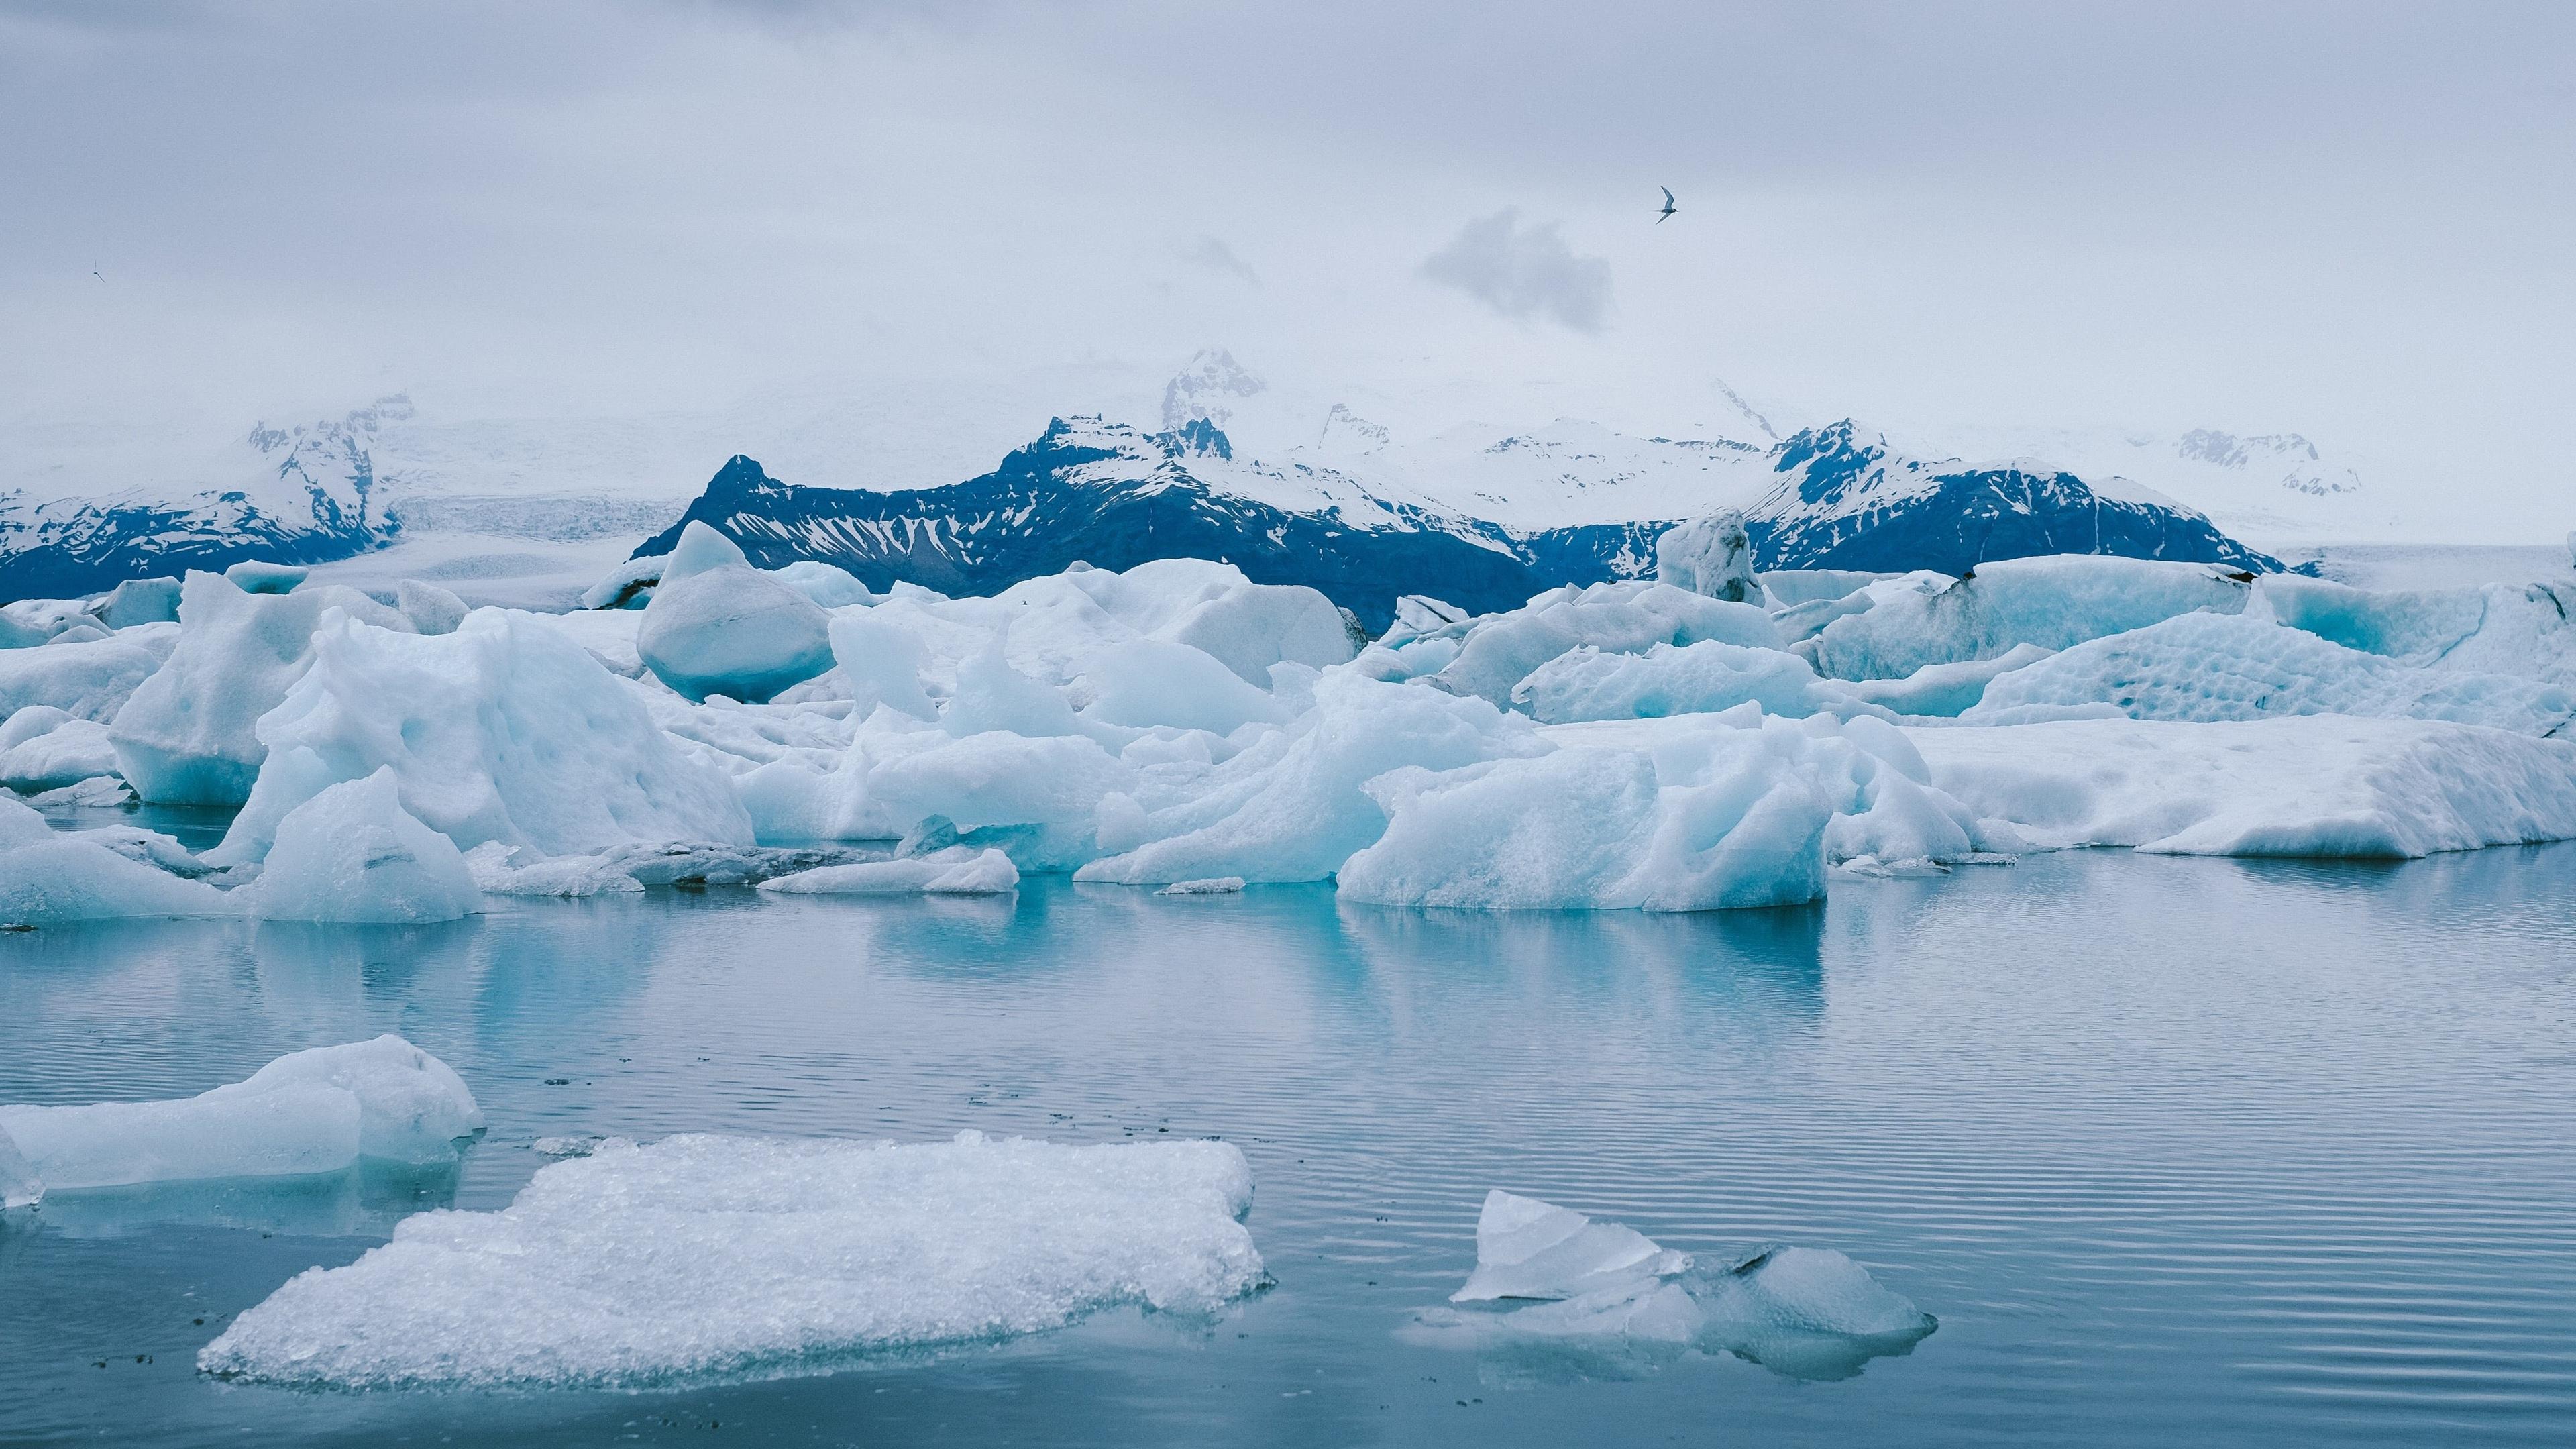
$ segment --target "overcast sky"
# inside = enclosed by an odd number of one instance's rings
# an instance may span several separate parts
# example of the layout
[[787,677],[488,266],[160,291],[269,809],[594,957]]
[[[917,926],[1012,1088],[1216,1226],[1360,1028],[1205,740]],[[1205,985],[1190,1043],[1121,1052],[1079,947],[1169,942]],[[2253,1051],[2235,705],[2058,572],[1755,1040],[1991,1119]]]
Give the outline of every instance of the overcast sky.
[[[2563,437],[2576,379],[2576,5],[1829,5],[949,4],[631,0],[369,5],[0,0],[0,406],[30,438],[126,418],[220,424],[339,409],[393,387],[452,410],[645,413],[821,379],[980,377],[1100,360],[1169,369],[1204,344],[1318,386],[1417,390],[1507,423],[1574,411],[1644,431],[1688,428],[1721,377],[1800,412],[1926,429],[1965,424],[2304,430],[2375,485],[2554,538],[2576,523]],[[1681,214],[1656,226],[1659,184],[1679,194]]]

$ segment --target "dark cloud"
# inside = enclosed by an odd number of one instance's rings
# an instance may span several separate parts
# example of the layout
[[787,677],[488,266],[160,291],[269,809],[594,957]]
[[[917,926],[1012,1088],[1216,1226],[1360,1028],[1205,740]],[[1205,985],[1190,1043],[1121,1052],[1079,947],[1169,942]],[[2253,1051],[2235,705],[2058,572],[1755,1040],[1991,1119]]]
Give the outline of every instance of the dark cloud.
[[1419,270],[1425,278],[1465,293],[1505,317],[1515,319],[1543,318],[1582,332],[1599,332],[1607,323],[1611,309],[1611,266],[1605,258],[1577,255],[1560,234],[1556,223],[1520,225],[1517,209],[1508,209],[1468,222],[1448,245],[1424,260]]

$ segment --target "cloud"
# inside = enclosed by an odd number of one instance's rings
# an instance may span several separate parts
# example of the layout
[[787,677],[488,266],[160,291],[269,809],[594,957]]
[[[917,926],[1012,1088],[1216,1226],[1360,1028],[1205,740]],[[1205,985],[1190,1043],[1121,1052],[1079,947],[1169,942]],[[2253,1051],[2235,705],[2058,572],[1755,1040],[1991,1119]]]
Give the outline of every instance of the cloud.
[[1222,240],[1212,235],[1203,235],[1179,249],[1182,259],[1210,271],[1235,277],[1250,285],[1258,286],[1261,278]]
[[1520,226],[1517,209],[1508,209],[1468,222],[1448,245],[1425,259],[1420,270],[1424,278],[1460,290],[1508,319],[1543,317],[1580,332],[1599,332],[1606,324],[1611,308],[1611,270],[1606,258],[1576,255],[1552,223]]

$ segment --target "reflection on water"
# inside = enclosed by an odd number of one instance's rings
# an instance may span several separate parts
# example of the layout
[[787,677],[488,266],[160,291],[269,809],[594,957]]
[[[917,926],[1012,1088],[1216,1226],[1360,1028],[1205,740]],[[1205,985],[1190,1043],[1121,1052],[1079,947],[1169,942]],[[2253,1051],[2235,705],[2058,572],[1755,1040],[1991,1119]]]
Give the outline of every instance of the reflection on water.
[[[0,1102],[187,1096],[303,1047],[397,1031],[460,1069],[492,1124],[455,1173],[66,1195],[0,1222],[0,1441],[530,1444],[735,1435],[750,1443],[1552,1443],[1648,1440],[2175,1443],[2566,1442],[2576,1435],[2575,1236],[2576,848],[2542,846],[2383,866],[2063,854],[1940,879],[1841,883],[1822,907],[1700,916],[1442,913],[1340,905],[1327,888],[1264,888],[1198,900],[1040,879],[1005,900],[764,899],[739,889],[500,904],[492,915],[427,929],[131,922],[0,937]],[[353,1259],[415,1206],[502,1207],[541,1165],[536,1138],[707,1130],[923,1140],[968,1127],[1078,1141],[1216,1134],[1244,1148],[1259,1186],[1250,1224],[1278,1285],[1211,1328],[1124,1314],[997,1348],[806,1378],[644,1395],[313,1395],[209,1384],[189,1368],[195,1349],[299,1270]],[[1468,1272],[1477,1204],[1499,1186],[1613,1218],[1687,1252],[1769,1240],[1840,1249],[1942,1324],[1907,1355],[1788,1338],[1679,1353],[1645,1344],[1412,1343],[1400,1331]]]
[[459,1174],[456,1165],[417,1166],[366,1159],[356,1166],[339,1172],[288,1177],[244,1178],[48,1193],[37,1214],[46,1230],[74,1237],[111,1237],[171,1226],[212,1227],[311,1237],[388,1237],[395,1223],[414,1212],[453,1205]]

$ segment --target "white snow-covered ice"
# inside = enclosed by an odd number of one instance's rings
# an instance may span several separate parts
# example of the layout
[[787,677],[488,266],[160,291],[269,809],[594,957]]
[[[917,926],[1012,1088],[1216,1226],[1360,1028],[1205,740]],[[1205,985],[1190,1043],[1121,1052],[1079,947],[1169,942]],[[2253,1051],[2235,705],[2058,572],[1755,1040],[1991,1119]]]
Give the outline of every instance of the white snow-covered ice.
[[430,1211],[403,1220],[390,1241],[346,1267],[306,1271],[241,1316],[199,1354],[199,1368],[228,1377],[315,1387],[629,1385],[817,1370],[853,1354],[991,1341],[1060,1327],[1095,1312],[1129,1306],[1208,1315],[1263,1285],[1263,1261],[1241,1219],[1252,1201],[1251,1172],[1235,1146],[1211,1141],[1073,1146],[968,1133],[948,1142],[909,1145],[686,1135],[643,1146],[611,1140],[543,1168],[508,1207],[494,1212]]

